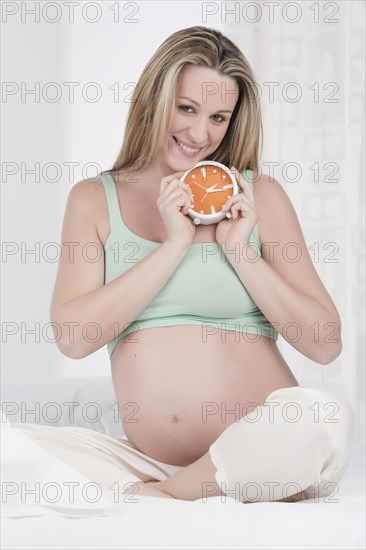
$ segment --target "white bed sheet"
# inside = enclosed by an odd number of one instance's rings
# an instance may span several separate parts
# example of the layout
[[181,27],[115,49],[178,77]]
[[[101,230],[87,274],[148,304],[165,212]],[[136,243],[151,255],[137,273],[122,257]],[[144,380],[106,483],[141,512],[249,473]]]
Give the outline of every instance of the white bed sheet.
[[[124,495],[118,503],[113,503],[107,494],[101,495],[97,502],[88,504],[81,496],[81,492],[75,491],[75,503],[70,503],[67,492],[61,491],[61,500],[52,504],[46,498],[36,503],[30,497],[21,503],[22,491],[6,501],[2,498],[2,533],[1,548],[5,550],[38,549],[174,549],[288,549],[365,549],[365,445],[354,444],[349,468],[340,485],[339,492],[331,498],[337,502],[329,502],[327,498],[321,498],[318,503],[311,500],[294,503],[254,503],[245,505],[227,497],[208,498],[206,502],[163,499],[154,497],[132,497]],[[30,484],[32,480],[57,482],[61,488],[65,480],[80,483],[79,487],[84,487],[88,480],[80,473],[49,454],[24,435],[16,432],[9,423],[2,423],[2,484],[12,481],[20,485],[22,479]]]

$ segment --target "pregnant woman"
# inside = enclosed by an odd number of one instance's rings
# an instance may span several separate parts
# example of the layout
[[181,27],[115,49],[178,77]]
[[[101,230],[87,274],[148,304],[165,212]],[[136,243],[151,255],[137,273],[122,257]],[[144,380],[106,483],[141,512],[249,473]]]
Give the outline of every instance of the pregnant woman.
[[[323,366],[334,360],[341,352],[341,323],[337,309],[314,268],[294,209],[280,183],[259,171],[259,150],[262,126],[260,108],[253,72],[241,50],[219,31],[199,26],[177,31],[162,43],[143,71],[135,89],[128,116],[123,144],[114,166],[95,180],[79,181],[69,192],[62,233],[63,252],[52,299],[51,319],[61,327],[74,322],[74,338],[66,330],[57,345],[62,353],[74,359],[84,358],[106,345],[110,356],[113,382],[125,436],[119,440],[87,429],[23,426],[40,444],[77,467],[106,489],[116,481],[122,482],[122,495],[151,495],[189,500],[217,496],[233,498],[241,502],[301,500],[334,491],[348,464],[354,419],[349,401],[328,386],[301,387],[277,347],[278,333],[299,352]],[[195,191],[180,180],[184,173],[202,160],[214,160],[229,167],[241,191],[223,203],[224,211],[232,215],[215,224],[197,226],[187,214]],[[82,251],[92,243],[102,252],[92,263]],[[97,328],[97,338],[86,338],[83,327],[91,323]],[[78,242],[71,262],[67,243]]]

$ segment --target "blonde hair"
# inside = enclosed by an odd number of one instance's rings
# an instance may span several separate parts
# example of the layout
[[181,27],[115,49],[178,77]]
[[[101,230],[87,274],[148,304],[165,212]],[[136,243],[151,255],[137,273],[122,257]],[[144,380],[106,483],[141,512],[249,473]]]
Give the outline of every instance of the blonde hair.
[[235,80],[239,89],[238,99],[226,133],[219,147],[204,160],[213,160],[228,166],[234,166],[241,172],[245,169],[257,170],[259,158],[259,144],[263,132],[259,96],[253,73],[247,60],[239,48],[218,30],[201,26],[195,26],[180,30],[172,34],[161,44],[145,67],[136,85],[129,110],[123,143],[115,163],[109,172],[127,171],[136,172],[150,163],[167,136],[174,107],[176,89],[179,76],[184,67],[189,64],[209,68]]

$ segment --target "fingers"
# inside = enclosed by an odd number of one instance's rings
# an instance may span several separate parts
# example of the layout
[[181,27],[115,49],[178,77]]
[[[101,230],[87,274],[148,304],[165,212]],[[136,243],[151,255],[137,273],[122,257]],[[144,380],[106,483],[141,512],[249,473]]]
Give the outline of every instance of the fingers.
[[192,200],[187,191],[182,187],[181,186],[172,189],[164,199],[168,202],[172,202],[176,205],[183,208],[181,213],[186,214],[191,206]]
[[250,186],[243,176],[238,171],[235,167],[231,167],[231,170],[235,176],[240,188],[244,191],[246,195],[254,200],[254,195],[252,190]]
[[231,210],[231,216],[229,212],[227,213],[228,217],[232,217],[233,221],[237,219],[240,211],[244,213],[247,212],[253,211],[253,206],[250,200],[241,193],[228,199],[224,206],[222,210],[224,212]]
[[160,196],[170,196],[175,189],[180,188],[186,192],[187,192],[191,200],[193,200],[192,192],[190,186],[183,182],[179,179],[173,175],[174,176],[168,176],[162,179],[161,183],[161,187]]
[[224,211],[231,208],[234,204],[242,203],[246,205],[251,208],[253,208],[253,205],[251,200],[243,194],[241,193],[239,194],[229,198],[226,202],[223,208]]
[[160,185],[160,194],[164,193],[163,192],[169,185],[174,179],[176,179],[180,182],[179,178],[186,172],[184,171],[180,171],[165,177],[163,178],[162,179]]
[[[191,200],[193,200],[193,196],[190,186],[184,183],[179,180],[178,179],[176,188],[181,189],[186,193]],[[175,181],[171,181],[169,188],[170,186],[173,190],[174,188],[173,186],[174,182]]]
[[164,190],[162,194],[162,199],[168,202],[174,200],[176,205],[184,207],[182,210],[182,213],[186,214],[188,210],[191,206],[193,199],[193,195],[190,187],[179,179],[175,177],[170,177],[165,178],[165,186]]
[[244,213],[252,211],[250,210],[252,209],[248,206],[246,209],[241,202],[237,203],[236,203],[232,206],[231,211],[233,216],[233,220],[236,220],[239,216],[239,212],[243,212]]

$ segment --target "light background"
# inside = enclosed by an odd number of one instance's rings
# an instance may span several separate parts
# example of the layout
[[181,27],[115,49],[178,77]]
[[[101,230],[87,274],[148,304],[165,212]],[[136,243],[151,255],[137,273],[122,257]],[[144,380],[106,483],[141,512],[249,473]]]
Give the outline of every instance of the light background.
[[[240,47],[250,63],[262,92],[264,147],[260,162],[263,172],[269,173],[268,163],[277,163],[273,175],[283,185],[295,208],[318,273],[338,308],[342,321],[343,352],[330,365],[322,366],[301,355],[279,336],[279,347],[301,385],[331,384],[350,400],[358,414],[357,439],[364,440],[365,379],[364,326],[365,283],[364,270],[365,190],[364,135],[364,66],[365,2],[355,0],[332,2],[280,2],[272,14],[269,5],[262,2],[99,2],[99,20],[92,23],[98,12],[91,6],[82,14],[89,3],[81,1],[72,23],[63,2],[52,2],[58,6],[59,22],[51,23],[58,13],[54,8],[40,14],[38,22],[34,2],[2,3],[2,205],[2,382],[67,377],[109,376],[110,368],[106,347],[81,361],[63,357],[53,341],[49,310],[57,269],[57,251],[68,192],[75,183],[111,166],[120,148],[128,107],[128,98],[146,63],[164,39],[177,30],[194,25],[203,25],[221,30]],[[68,83],[77,83],[74,102],[70,102]],[[97,82],[102,96],[93,102],[95,88],[86,85]],[[19,8],[15,14],[7,14],[5,4],[11,4]],[[47,85],[56,82],[61,96],[53,102],[56,88]],[[119,22],[114,22],[114,14],[119,3]],[[119,100],[113,98],[117,83],[119,87]],[[297,89],[302,94],[298,101],[293,101]],[[28,92],[39,87],[39,97]],[[74,162],[73,174],[68,168]]]

